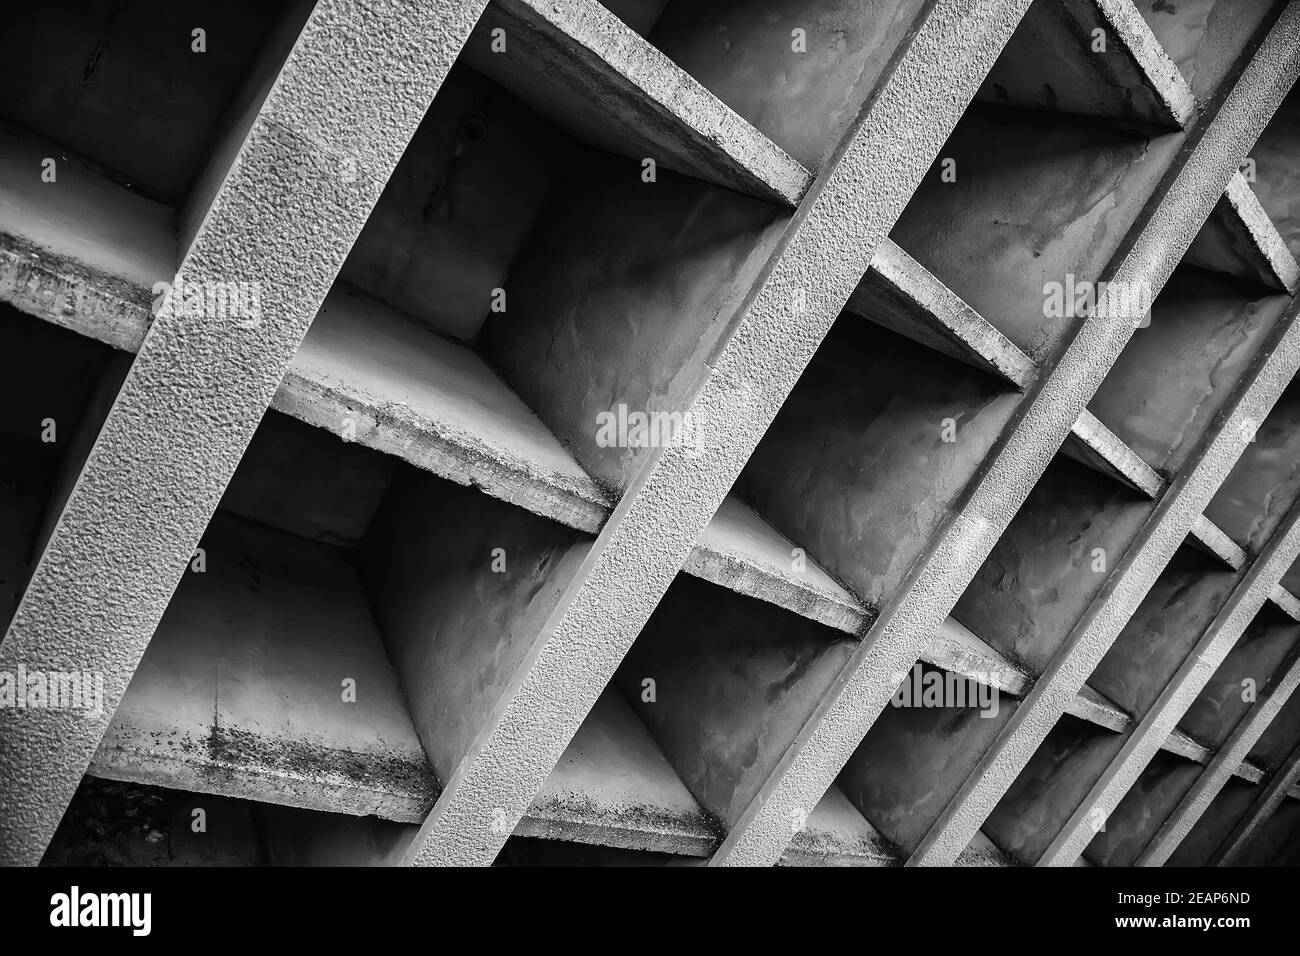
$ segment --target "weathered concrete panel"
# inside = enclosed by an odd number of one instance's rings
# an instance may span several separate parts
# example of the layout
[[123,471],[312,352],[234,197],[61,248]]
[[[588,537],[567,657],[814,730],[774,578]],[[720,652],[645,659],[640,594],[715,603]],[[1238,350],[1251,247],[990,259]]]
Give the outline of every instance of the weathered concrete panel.
[[1107,477],[1058,455],[1031,492],[953,609],[954,616],[1033,674],[1045,668],[1107,579],[1153,507],[1146,497]]
[[1066,715],[1059,720],[1008,789],[983,825],[983,831],[1000,847],[1019,862],[1035,864],[1122,746],[1123,737]]
[[1089,407],[1151,466],[1170,475],[1179,471],[1231,394],[1231,383],[1238,381],[1276,324],[1289,301],[1286,295],[1263,296],[1226,278],[1195,269],[1180,268],[1154,302],[1149,327],[1140,328],[1120,356]]
[[1090,684],[1107,695],[1131,714],[1146,714],[1224,603],[1236,582],[1237,576],[1212,559],[1185,546],[1177,551],[1089,679]]
[[405,467],[395,477],[360,548],[359,564],[380,628],[421,740],[441,781],[450,777],[528,652],[538,628],[573,575],[588,545],[583,535],[471,490]]
[[[1152,138],[1099,121],[975,104],[967,111],[895,227],[891,237],[979,312],[1039,364],[1078,326],[1079,317],[1046,315],[1046,283],[1097,282],[1174,155],[1182,137],[1174,134]],[[955,181],[944,181],[944,160],[955,161]]]
[[1300,625],[1266,607],[1232,649],[1180,721],[1179,727],[1194,738],[1217,750],[1227,739],[1239,721],[1261,697],[1281,664],[1288,659],[1300,638]]
[[483,329],[483,352],[509,383],[596,478],[620,493],[654,448],[600,445],[597,415],[619,411],[681,413],[708,373],[708,363],[730,330],[746,294],[774,249],[787,217],[771,205],[661,170],[655,183],[642,182],[639,164],[591,151],[572,165],[507,280],[508,312],[490,315]]
[[[649,40],[731,107],[813,171],[821,168],[842,140],[925,5],[924,0],[766,0],[759,9],[748,0],[672,0],[649,35]],[[795,30],[803,30],[804,50],[798,50]]]
[[1105,826],[1091,839],[1085,857],[1098,865],[1126,867],[1135,865],[1138,856],[1165,820],[1190,789],[1202,771],[1199,765],[1169,754],[1157,753],[1111,813],[1101,822]]
[[1003,382],[845,312],[837,321],[748,463],[737,486],[757,510],[866,602],[877,604],[896,589],[958,499],[1022,397]]
[[[836,632],[768,604],[739,597],[695,579],[679,575],[614,676],[616,685],[655,737],[680,776],[706,809],[730,827],[779,759],[848,658],[849,644]],[[646,700],[646,679],[654,680],[654,701]]]

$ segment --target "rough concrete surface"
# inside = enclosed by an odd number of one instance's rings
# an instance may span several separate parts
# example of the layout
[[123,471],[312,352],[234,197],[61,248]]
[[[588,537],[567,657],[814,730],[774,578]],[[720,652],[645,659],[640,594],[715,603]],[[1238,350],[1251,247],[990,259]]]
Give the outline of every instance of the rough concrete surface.
[[[0,863],[109,865],[1110,866],[1300,864],[1300,415],[1296,175],[1300,0],[399,0],[117,4],[52,0],[0,36],[0,730]],[[217,823],[202,834],[185,825],[199,807]]]

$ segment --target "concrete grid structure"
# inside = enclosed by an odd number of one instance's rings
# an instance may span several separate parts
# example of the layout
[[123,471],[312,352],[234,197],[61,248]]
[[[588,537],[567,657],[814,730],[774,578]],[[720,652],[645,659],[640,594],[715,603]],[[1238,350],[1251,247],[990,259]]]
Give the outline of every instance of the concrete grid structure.
[[[1300,854],[1300,382],[1300,266],[1300,2],[1194,0],[310,0],[101,4],[52,0],[11,21],[0,41],[0,388],[6,409],[0,447],[0,862],[366,864],[1292,865]],[[942,681],[971,695],[906,701],[901,690]]]

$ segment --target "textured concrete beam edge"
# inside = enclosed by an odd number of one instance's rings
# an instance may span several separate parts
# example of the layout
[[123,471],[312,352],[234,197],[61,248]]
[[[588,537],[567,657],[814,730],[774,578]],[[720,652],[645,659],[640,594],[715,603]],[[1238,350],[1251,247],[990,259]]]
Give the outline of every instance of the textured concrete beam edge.
[[1147,713],[1039,861],[1041,865],[1073,865],[1094,835],[1096,822],[1112,812],[1130,789],[1266,601],[1271,590],[1300,553],[1300,507],[1296,507],[1231,592],[1225,604]]
[[71,709],[0,710],[0,863],[37,864],[83,774],[214,509],[285,370],[379,194],[486,2],[455,0],[361,6],[336,0],[319,0],[218,188],[177,274],[186,282],[258,282],[263,318],[256,322],[208,320],[197,330],[169,296],[154,322],[41,556],[0,650],[0,668],[103,672],[106,713],[92,717]]
[[[915,659],[916,635],[932,631],[935,616],[947,614],[1056,450],[1134,330],[1135,321],[1100,312],[1080,329],[1059,362],[1045,373],[1012,422],[967,501],[944,530],[939,541],[867,635],[862,652],[789,753],[773,779],[714,858],[730,862],[771,863],[791,834],[789,821],[814,804],[838,773],[892,694],[887,675],[907,669]],[[1149,215],[1113,280],[1148,282],[1154,291],[1162,287],[1196,232],[1222,194],[1236,164],[1211,164],[1207,156],[1200,167],[1166,182],[1169,199]],[[1081,676],[1065,698],[1053,700],[1044,715],[1054,720],[1069,704],[1084,681]],[[978,827],[982,814],[957,845],[956,835],[943,853],[949,862],[958,855]]]
[[[741,320],[693,402],[691,416],[702,424],[704,452],[692,460],[675,447],[663,448],[629,488],[543,630],[530,655],[452,777],[406,857],[407,863],[489,863],[496,855],[660,599],[849,296],[1029,2],[939,0],[854,133],[805,198]],[[939,58],[949,65],[941,76],[931,66]]]

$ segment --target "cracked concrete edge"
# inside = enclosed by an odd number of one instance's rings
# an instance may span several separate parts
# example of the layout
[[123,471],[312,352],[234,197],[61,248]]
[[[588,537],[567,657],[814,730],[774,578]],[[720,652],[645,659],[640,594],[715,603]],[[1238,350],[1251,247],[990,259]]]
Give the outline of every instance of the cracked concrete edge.
[[[177,274],[184,280],[258,283],[262,321],[192,320],[169,294],[144,341],[47,543],[0,648],[0,668],[91,671],[105,674],[105,713],[89,716],[67,709],[0,709],[0,863],[37,864],[87,767],[222,493],[292,357],[386,181],[477,17],[481,3],[394,4],[393,16],[378,16],[370,6],[319,0],[224,177]],[[351,176],[331,145],[363,144],[366,154],[380,157],[362,176]]]
[[1293,787],[1300,778],[1300,744],[1297,745],[1273,774],[1244,817],[1240,820],[1208,861],[1211,866],[1232,866],[1238,864],[1242,855],[1253,840],[1257,838],[1263,826],[1290,795]]
[[693,400],[692,417],[706,424],[702,451],[693,460],[676,447],[662,448],[631,484],[465,758],[450,777],[404,862],[489,864],[511,830],[492,826],[494,810],[516,824],[667,588],[857,284],[1025,9],[1029,0],[939,0],[897,61],[856,129],[804,199],[740,321]]
[[[1242,763],[1300,683],[1300,660],[1296,660],[1264,699],[1260,700],[1252,712],[1240,722],[1139,856],[1136,866],[1161,866],[1166,862],[1232,776],[1235,767]],[[1289,787],[1281,789],[1284,795]]]
[[1069,866],[1081,855],[1096,832],[1096,822],[1103,820],[1116,808],[1165,741],[1266,602],[1270,591],[1300,553],[1300,507],[1294,507],[1283,525],[1249,567],[1205,632],[1099,779],[1038,861],[1040,865]]
[[[939,540],[886,608],[835,686],[714,858],[716,862],[771,863],[789,838],[790,813],[806,812],[824,793],[894,693],[887,676],[906,671],[920,655],[923,641],[953,606],[1131,336],[1140,316],[1118,316],[1103,307],[1077,331],[1071,344],[1027,396],[965,503],[940,533]],[[1158,293],[1226,188],[1229,177],[1281,101],[1295,68],[1295,36],[1300,26],[1300,5],[1293,6],[1210,123],[1197,124],[1180,158],[1119,255],[1114,281],[1144,281]],[[1036,743],[1027,752],[996,747],[1000,760],[982,762],[911,862],[952,862],[970,841],[993,804],[976,808],[967,794],[984,774],[1003,790],[1014,779],[1013,764],[1027,761]],[[1034,714],[1041,736],[1070,704],[1092,668],[1068,682],[1037,684],[1029,696],[1039,706],[1018,708],[1015,716]],[[1189,529],[1196,515],[1186,516]]]
[[1132,0],[1093,0],[1103,18],[1120,37],[1124,46],[1176,124],[1181,127],[1188,127],[1197,116],[1197,106],[1194,94],[1175,63],[1168,55]]
[[1239,170],[1233,177],[1225,194],[1231,209],[1263,261],[1265,271],[1274,277],[1282,290],[1294,295],[1300,285],[1300,267],[1275,225],[1263,207],[1243,174]]

